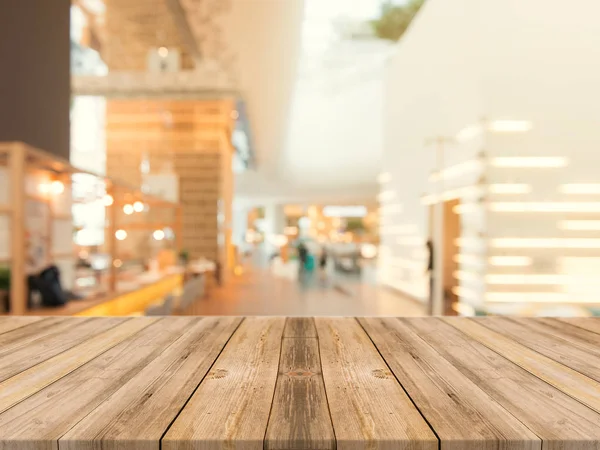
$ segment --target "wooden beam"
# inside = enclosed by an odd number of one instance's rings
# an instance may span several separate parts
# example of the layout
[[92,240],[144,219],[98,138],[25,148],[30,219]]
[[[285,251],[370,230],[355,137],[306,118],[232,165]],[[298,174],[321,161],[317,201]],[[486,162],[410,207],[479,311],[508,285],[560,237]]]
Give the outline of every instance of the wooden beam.
[[[109,275],[109,292],[116,292],[117,280],[117,269],[114,264],[117,252],[117,242],[115,234],[117,227],[116,220],[117,222],[117,204],[115,201],[111,206],[107,207],[109,220],[107,241],[108,245],[108,251],[111,256],[110,258]],[[108,194],[115,198],[115,187],[112,183],[108,183],[106,189]]]
[[94,34],[98,42],[94,42],[94,39],[90,39],[88,43],[90,48],[97,51],[102,54],[103,47],[106,40],[106,32],[100,24],[99,26],[98,15],[89,9],[87,5],[81,0],[73,0],[74,5],[80,8],[80,9],[86,17],[90,33]]
[[166,0],[167,6],[174,20],[184,45],[194,60],[195,64],[197,65],[201,62],[202,58],[201,52],[197,41],[194,35],[185,10],[182,5],[180,0]]
[[25,148],[23,144],[19,143],[14,143],[9,154],[9,161],[10,191],[12,208],[11,223],[11,258],[10,311],[12,315],[22,315],[26,312],[27,306],[27,292],[25,262],[26,257],[25,212]]

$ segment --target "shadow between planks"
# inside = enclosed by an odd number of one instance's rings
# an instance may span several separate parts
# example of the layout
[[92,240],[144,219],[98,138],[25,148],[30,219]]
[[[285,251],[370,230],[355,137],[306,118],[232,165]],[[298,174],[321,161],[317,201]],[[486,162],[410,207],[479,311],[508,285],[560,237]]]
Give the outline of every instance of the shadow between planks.
[[492,449],[600,449],[600,321],[593,319],[340,318],[220,317],[116,318],[26,318],[0,318],[0,450],[85,450],[267,449],[271,450],[380,449],[467,450]]

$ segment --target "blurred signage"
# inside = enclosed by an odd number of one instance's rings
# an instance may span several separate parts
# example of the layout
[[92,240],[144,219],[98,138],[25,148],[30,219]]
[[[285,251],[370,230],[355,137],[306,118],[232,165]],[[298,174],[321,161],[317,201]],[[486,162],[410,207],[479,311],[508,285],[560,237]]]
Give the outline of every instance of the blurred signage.
[[142,191],[147,194],[153,195],[174,203],[178,203],[179,199],[179,181],[177,175],[166,173],[161,174],[147,174],[143,176],[144,185],[142,187]]
[[361,217],[365,217],[367,214],[367,208],[364,206],[327,206],[323,208],[323,215],[326,217],[341,217],[339,218],[347,217],[354,218]]

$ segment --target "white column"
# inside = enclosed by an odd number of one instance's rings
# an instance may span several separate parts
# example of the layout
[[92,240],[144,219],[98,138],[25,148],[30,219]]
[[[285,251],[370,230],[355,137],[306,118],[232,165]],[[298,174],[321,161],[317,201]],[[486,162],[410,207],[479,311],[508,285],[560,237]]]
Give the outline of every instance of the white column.
[[239,205],[234,202],[232,224],[232,241],[240,250],[244,247],[246,243],[245,238],[246,232],[248,228],[248,215],[249,209],[244,205]]

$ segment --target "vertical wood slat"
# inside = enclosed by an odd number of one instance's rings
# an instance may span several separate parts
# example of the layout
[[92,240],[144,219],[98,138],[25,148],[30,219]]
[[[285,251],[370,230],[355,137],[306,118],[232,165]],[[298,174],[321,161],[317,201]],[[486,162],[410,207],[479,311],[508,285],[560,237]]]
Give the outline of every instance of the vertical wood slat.
[[110,264],[108,273],[109,275],[109,292],[116,292],[117,286],[117,269],[114,258],[116,258],[118,249],[116,236],[117,224],[117,210],[121,205],[117,198],[117,188],[109,182],[106,188],[107,194],[111,196],[113,200],[111,205],[107,207],[108,209],[108,233],[107,237],[108,245],[108,252],[111,257],[109,264]]
[[264,445],[265,450],[324,450],[335,449],[335,439],[322,375],[318,341],[315,335],[314,319],[310,318],[302,319],[287,319],[283,339],[276,387]]
[[244,450],[254,449],[262,450],[278,372],[281,343],[285,319],[269,317],[246,318],[236,331],[209,373],[180,414],[162,440],[161,449],[166,450],[232,448]]
[[600,414],[535,376],[449,325],[436,319],[422,319],[408,320],[401,320],[430,345],[444,358],[492,397],[510,413],[517,418],[542,440],[544,450],[587,450],[600,446]]
[[286,319],[286,325],[284,331],[284,338],[291,338],[295,337],[304,338],[317,338],[317,333],[314,320],[313,318],[307,318],[291,317]]
[[371,342],[369,337],[355,320],[340,318],[315,318],[321,352],[321,361],[323,374],[338,450],[377,448],[383,450],[409,449],[414,450],[437,450],[439,442],[437,438],[397,381],[389,371],[387,365]]
[[25,264],[25,250],[26,242],[25,235],[26,231],[25,212],[25,145],[20,143],[14,143],[10,149],[9,154],[10,192],[10,199],[12,208],[11,219],[11,274],[10,297],[10,312],[14,315],[23,315],[27,309],[27,288]]
[[[373,341],[397,378],[443,443],[446,450],[477,450],[497,447],[518,450],[532,450],[541,449],[541,440],[516,418],[510,414],[483,390],[465,376],[424,341],[421,334],[414,332],[408,325],[411,321],[402,321],[392,318],[364,318],[359,321]],[[477,425],[473,423],[473,417],[477,417]]]

